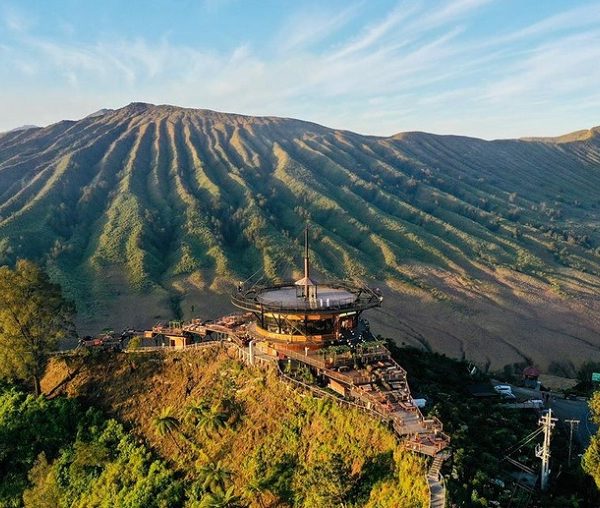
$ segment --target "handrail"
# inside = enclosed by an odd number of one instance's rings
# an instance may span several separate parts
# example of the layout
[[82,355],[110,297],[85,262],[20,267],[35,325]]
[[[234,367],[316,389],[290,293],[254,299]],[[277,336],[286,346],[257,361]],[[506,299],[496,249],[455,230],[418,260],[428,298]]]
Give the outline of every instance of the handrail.
[[389,416],[374,409],[352,401],[347,401],[329,393],[317,387],[307,384],[284,373],[278,361],[277,366],[278,374],[286,380],[303,388],[333,400],[340,404],[358,408],[359,409],[371,413],[376,416],[387,421],[390,419]]
[[355,286],[341,282],[328,282],[316,285],[330,287],[336,289],[343,289],[356,296],[352,301],[343,303],[334,302],[327,305],[317,305],[318,300],[315,300],[315,305],[310,305],[311,301],[303,302],[303,305],[296,305],[292,303],[276,302],[272,303],[268,302],[261,302],[257,300],[258,295],[263,291],[297,287],[294,281],[285,281],[287,282],[271,285],[273,286],[254,286],[248,289],[235,292],[231,295],[231,300],[234,305],[245,310],[252,311],[266,310],[270,311],[300,311],[305,312],[318,311],[326,313],[349,309],[364,310],[381,305],[382,300],[382,296],[372,289],[367,287],[359,286]]

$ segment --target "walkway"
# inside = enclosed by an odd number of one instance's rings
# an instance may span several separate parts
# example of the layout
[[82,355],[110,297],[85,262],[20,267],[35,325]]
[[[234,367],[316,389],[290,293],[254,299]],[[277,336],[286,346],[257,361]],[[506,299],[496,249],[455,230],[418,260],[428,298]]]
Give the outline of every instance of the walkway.
[[450,438],[443,432],[443,424],[436,418],[426,419],[413,401],[407,379],[406,371],[392,358],[387,348],[382,347],[378,358],[364,368],[352,368],[346,365],[336,371],[333,364],[327,369],[325,360],[317,355],[295,351],[281,346],[277,351],[289,358],[316,368],[320,374],[345,386],[347,391],[346,395],[361,402],[364,406],[386,416],[391,423],[396,434],[402,438],[404,447],[409,450],[430,456],[434,456],[449,444]]
[[444,461],[448,456],[447,452],[442,452],[436,455],[430,467],[427,478],[430,494],[430,508],[445,508],[446,504],[446,489],[444,480],[441,474],[441,468]]

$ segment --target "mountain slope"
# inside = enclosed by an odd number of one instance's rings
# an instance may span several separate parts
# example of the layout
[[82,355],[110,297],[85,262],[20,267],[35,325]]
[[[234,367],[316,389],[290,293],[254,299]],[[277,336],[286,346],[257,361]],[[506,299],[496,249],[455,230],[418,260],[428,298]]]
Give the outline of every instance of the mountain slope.
[[365,279],[385,287],[387,299],[381,312],[373,315],[383,333],[497,366],[531,358],[545,367],[564,370],[599,350],[598,294],[600,267],[600,137],[597,130],[554,139],[485,141],[466,137],[406,133],[386,138],[364,136],[291,119],[256,117],[137,103],[75,122],[66,120],[45,128],[0,134],[0,262],[9,262],[20,256],[42,260],[77,302],[83,329],[128,325],[140,326],[174,315],[213,315],[229,310],[226,294],[232,283],[262,270],[267,278],[288,277],[298,264],[298,236],[307,218],[313,225],[313,256],[320,279],[340,276]]
[[[206,478],[206,468],[216,464],[229,472],[225,482],[255,508],[263,506],[326,507],[344,504],[359,507],[425,507],[428,500],[424,460],[401,449],[393,433],[377,420],[355,408],[345,408],[328,398],[319,399],[292,389],[273,372],[241,366],[235,358],[235,351],[223,347],[167,355],[105,355],[101,358],[82,358],[56,359],[49,364],[43,384],[46,391],[52,398],[60,392],[93,403],[126,424],[136,438],[140,438],[168,463],[185,485],[188,499],[202,496],[201,484]],[[180,421],[177,430],[170,438],[156,433],[156,418],[165,408]],[[211,415],[220,415],[223,423],[216,427],[211,426]],[[252,492],[248,485],[261,486]],[[189,501],[185,507],[199,506]],[[96,506],[82,501],[81,506]],[[181,506],[175,502],[166,506]]]

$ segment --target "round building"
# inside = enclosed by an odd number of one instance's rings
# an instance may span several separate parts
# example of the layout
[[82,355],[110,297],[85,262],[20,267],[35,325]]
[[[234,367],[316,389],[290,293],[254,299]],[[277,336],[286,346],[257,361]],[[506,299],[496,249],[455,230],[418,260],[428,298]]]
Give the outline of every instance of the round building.
[[319,283],[311,279],[308,252],[308,229],[305,229],[304,277],[298,281],[268,286],[253,286],[246,288],[241,285],[232,298],[232,303],[242,310],[251,312],[255,317],[254,323],[249,326],[249,333],[257,340],[272,342],[276,350],[278,344],[297,350],[315,349],[350,340],[360,334],[361,323],[360,316],[364,310],[382,305],[382,297],[379,290],[344,282],[335,282]]

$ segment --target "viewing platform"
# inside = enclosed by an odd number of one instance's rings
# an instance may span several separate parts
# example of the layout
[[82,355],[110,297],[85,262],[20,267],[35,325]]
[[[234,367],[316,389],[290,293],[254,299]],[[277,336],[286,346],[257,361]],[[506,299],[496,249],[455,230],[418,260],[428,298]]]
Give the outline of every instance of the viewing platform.
[[403,446],[407,449],[428,455],[434,456],[449,445],[450,439],[443,431],[443,425],[438,418],[425,418],[413,400],[407,380],[406,371],[392,358],[388,349],[378,342],[363,344],[350,352],[350,348],[331,347],[315,351],[298,352],[293,349],[282,347],[278,349],[279,357],[291,359],[314,368],[317,374],[328,379],[330,388],[346,398],[360,401],[367,408],[389,419],[396,434],[403,439]]
[[200,342],[208,340],[222,339],[234,341],[240,345],[245,345],[248,341],[248,327],[250,323],[250,316],[242,314],[232,314],[220,318],[216,320],[206,320],[194,319],[190,321],[171,321],[167,323],[159,323],[144,332],[144,338],[149,339],[163,337],[169,341],[169,346],[181,348]]
[[319,284],[312,284],[315,289],[313,297],[305,298],[302,292],[298,292],[298,283],[290,281],[281,284],[269,286],[253,286],[247,289],[240,288],[237,294],[232,295],[232,303],[243,310],[255,313],[262,312],[325,314],[338,313],[342,311],[363,311],[381,305],[382,297],[379,291],[371,288],[356,286],[341,282],[330,282]]

